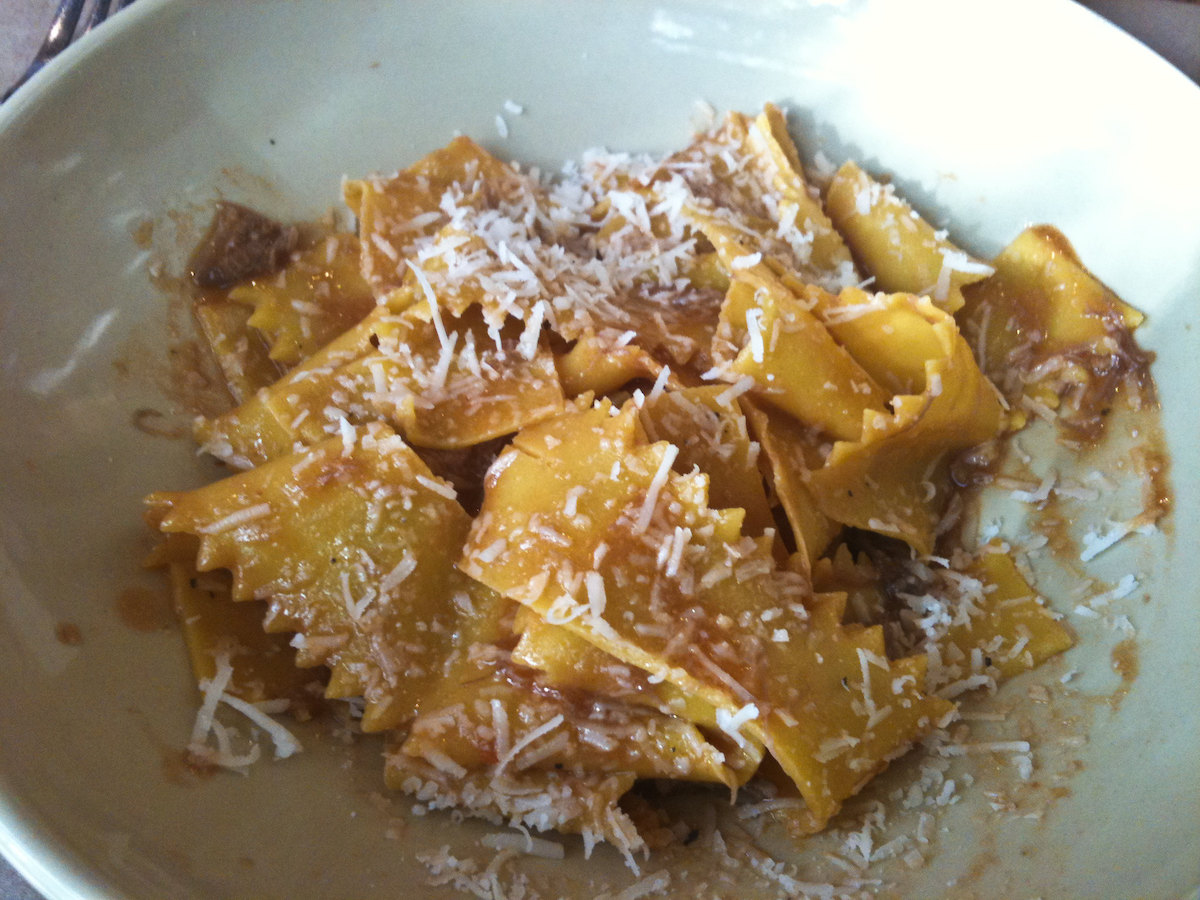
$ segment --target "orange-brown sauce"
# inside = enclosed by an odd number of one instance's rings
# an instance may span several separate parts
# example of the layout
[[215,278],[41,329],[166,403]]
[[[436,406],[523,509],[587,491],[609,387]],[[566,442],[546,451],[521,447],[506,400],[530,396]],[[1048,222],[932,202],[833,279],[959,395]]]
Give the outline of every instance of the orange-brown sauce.
[[115,610],[122,623],[132,630],[140,632],[154,632],[172,627],[175,619],[170,600],[164,591],[156,591],[140,586],[132,586],[120,592],[114,602]]
[[56,639],[61,643],[68,646],[77,646],[83,644],[83,636],[79,626],[72,622],[66,621],[62,621],[57,624],[55,630]]
[[1109,701],[1110,705],[1114,710],[1118,708],[1128,694],[1139,673],[1139,649],[1135,638],[1129,638],[1117,644],[1111,651],[1111,662],[1112,668],[1121,678],[1121,685],[1111,696]]

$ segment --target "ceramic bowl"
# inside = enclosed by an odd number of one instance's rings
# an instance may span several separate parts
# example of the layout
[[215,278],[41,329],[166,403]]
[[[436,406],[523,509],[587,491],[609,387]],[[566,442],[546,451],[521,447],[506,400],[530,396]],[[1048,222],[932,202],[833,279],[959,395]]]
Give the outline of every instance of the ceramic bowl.
[[[1165,529],[1096,560],[1098,578],[1140,573],[1136,602],[1125,611],[1136,632],[1139,670],[1117,703],[1110,655],[1117,637],[1096,629],[1043,677],[1056,684],[1071,669],[1084,674],[1073,691],[1097,698],[1072,713],[1070,756],[1078,771],[1046,810],[1011,814],[988,803],[986,770],[941,819],[930,861],[861,888],[885,896],[1185,897],[1200,885],[1200,553],[1200,417],[1195,413],[1200,300],[1200,90],[1136,42],[1066,0],[774,2],[414,2],[387,0],[143,0],[60,57],[0,109],[0,804],[0,848],[47,897],[291,897],[442,896],[418,857],[444,846],[466,854],[487,826],[411,814],[409,801],[385,795],[376,739],[345,744],[320,726],[298,728],[306,752],[238,774],[193,778],[178,765],[198,703],[179,633],[166,614],[163,584],[139,566],[150,540],[140,515],[148,491],[197,485],[215,473],[194,455],[171,375],[185,317],[160,286],[214,198],[238,199],[290,219],[312,219],[339,205],[341,177],[398,169],[462,131],[502,156],[553,168],[589,147],[663,152],[687,141],[699,105],[753,111],[768,101],[785,106],[806,157],[854,158],[888,176],[929,216],[977,254],[992,255],[1031,221],[1057,224],[1100,278],[1149,315],[1139,340],[1154,353],[1176,505]],[[568,840],[566,860],[529,862],[542,896],[590,896],[635,880],[603,849],[587,862]],[[811,848],[785,842],[772,848],[802,882]],[[674,869],[667,894],[697,896],[690,874]],[[736,874],[728,895],[773,894]],[[1069,614],[1070,584],[1042,586]],[[1031,680],[1004,695],[1019,700]]]

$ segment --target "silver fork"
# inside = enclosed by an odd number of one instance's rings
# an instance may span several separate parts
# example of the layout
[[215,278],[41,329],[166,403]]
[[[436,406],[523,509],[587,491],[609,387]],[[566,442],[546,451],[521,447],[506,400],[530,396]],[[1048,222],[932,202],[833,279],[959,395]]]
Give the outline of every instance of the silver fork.
[[132,4],[133,0],[94,0],[89,13],[81,26],[80,21],[88,0],[61,0],[46,37],[28,67],[20,77],[0,98],[0,102],[7,100],[14,92],[78,37],[90,31],[118,11]]

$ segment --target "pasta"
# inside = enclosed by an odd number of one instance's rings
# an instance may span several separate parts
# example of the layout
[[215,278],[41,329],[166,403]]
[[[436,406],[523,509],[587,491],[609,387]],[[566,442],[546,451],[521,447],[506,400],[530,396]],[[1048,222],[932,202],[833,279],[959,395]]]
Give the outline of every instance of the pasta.
[[[805,175],[781,111],[769,105],[756,119],[737,114],[662,160],[593,152],[552,181],[500,161],[464,137],[393,176],[348,181],[343,192],[358,230],[301,236],[282,228],[262,267],[201,295],[195,313],[237,405],[195,426],[202,448],[237,471],[199,489],[151,494],[148,520],[167,537],[152,563],[169,568],[197,678],[209,688],[226,666],[225,694],[253,702],[282,699],[311,712],[319,696],[356,703],[363,731],[387,733],[386,784],[427,804],[611,842],[628,856],[648,845],[623,798],[643,778],[721,784],[735,792],[755,778],[767,782],[799,834],[819,831],[890,761],[956,715],[960,697],[1036,666],[1073,642],[998,540],[973,548],[954,529],[972,453],[1001,446],[1028,424],[1030,408],[1058,409],[1077,440],[1122,377],[1148,377],[1131,335],[1141,317],[1088,274],[1063,238],[1047,226],[1028,230],[989,264],[972,257],[922,220],[894,191],[847,162],[821,194]],[[935,622],[896,598],[938,591],[949,611]],[[205,760],[230,763],[229,754],[195,745]]]

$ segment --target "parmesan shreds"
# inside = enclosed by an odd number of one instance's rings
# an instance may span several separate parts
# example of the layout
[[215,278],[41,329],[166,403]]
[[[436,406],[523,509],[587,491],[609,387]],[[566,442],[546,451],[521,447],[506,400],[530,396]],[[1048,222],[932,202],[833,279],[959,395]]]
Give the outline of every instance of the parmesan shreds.
[[733,384],[724,390],[716,399],[719,404],[728,405],[754,387],[755,382],[753,377],[747,375],[740,378]]
[[950,744],[940,747],[937,752],[944,756],[958,756],[987,753],[1002,753],[1027,754],[1032,750],[1028,741],[994,741],[992,742],[964,743]]
[[212,728],[216,708],[233,674],[233,670],[227,655],[219,655],[215,660],[215,670],[213,678],[202,682],[203,698],[197,714],[189,744],[191,746],[202,746]]
[[1135,519],[1128,522],[1112,523],[1106,531],[1099,533],[1090,530],[1083,538],[1084,548],[1080,555],[1080,560],[1085,563],[1090,561],[1114,546],[1126,537],[1136,532],[1148,533],[1153,530],[1154,525]]
[[504,758],[510,751],[511,747],[509,722],[508,715],[501,700],[493,697],[490,702],[491,719],[494,738],[494,748],[497,758]]
[[477,552],[474,557],[476,561],[485,564],[493,562],[504,552],[507,546],[507,541],[501,537],[482,550]]
[[533,358],[536,353],[541,329],[544,322],[546,305],[542,302],[535,304],[518,343],[518,351],[522,357],[528,360]]
[[647,396],[647,400],[653,401],[659,398],[664,392],[671,374],[670,367],[664,366],[660,371],[657,376],[650,392]]
[[678,573],[682,561],[684,550],[692,536],[691,529],[680,526],[676,526],[672,535],[670,555],[667,560],[665,574],[669,577],[675,577]]
[[877,712],[871,685],[869,666],[874,655],[865,649],[860,647],[857,651],[862,679],[861,691],[868,718],[873,718]]
[[635,532],[640,534],[645,532],[649,525],[653,516],[660,492],[667,482],[671,467],[679,453],[679,448],[673,444],[669,444],[666,448],[657,470],[649,486],[635,524]]
[[[265,710],[230,694],[226,690],[233,676],[233,669],[227,655],[222,654],[215,658],[215,672],[213,678],[201,682],[203,698],[196,717],[188,747],[193,754],[222,766],[238,769],[256,762],[261,752],[257,745],[252,745],[248,753],[241,756],[233,754],[229,729],[215,719],[217,705],[223,703],[241,713],[270,736],[274,745],[276,759],[286,758],[301,750],[300,744],[286,728],[271,718]],[[217,737],[218,748],[215,753],[205,744],[210,733]]]
[[441,480],[421,475],[417,475],[415,481],[437,494],[454,501],[457,497],[457,492],[453,486]]
[[394,246],[381,235],[377,233],[372,233],[371,238],[373,245],[388,257],[394,262],[399,262],[399,255]]
[[1123,576],[1115,587],[1108,591],[1097,594],[1089,598],[1088,603],[1093,608],[1107,605],[1111,602],[1123,599],[1135,591],[1139,587],[1137,577],[1130,572]]
[[353,452],[357,438],[357,434],[353,426],[346,417],[339,417],[338,420],[339,433],[343,443],[342,456],[348,456]]
[[406,549],[402,555],[401,559],[383,579],[380,583],[380,591],[385,594],[389,594],[403,583],[417,568],[417,561],[411,552]]
[[406,264],[418,282],[426,299],[441,347],[446,348],[449,342],[448,335],[440,313],[437,296],[425,272],[412,261],[408,260]]
[[586,488],[581,485],[575,485],[567,491],[563,509],[563,515],[568,518],[573,518],[577,513],[577,507],[579,499],[586,493]]
[[289,730],[255,705],[223,692],[220,696],[220,701],[241,713],[270,736],[274,746],[274,754],[277,759],[286,759],[302,749],[300,744]]
[[1058,479],[1057,472],[1050,470],[1039,485],[1034,491],[1014,490],[1010,493],[1014,499],[1029,503],[1041,503],[1047,500]]
[[752,358],[757,363],[762,363],[764,359],[765,348],[762,329],[763,310],[755,308],[747,311],[745,316]]
[[497,833],[485,835],[480,838],[480,843],[484,846],[497,850],[516,850],[527,855],[548,859],[559,860],[563,859],[565,854],[563,846],[556,842],[542,838],[533,837],[527,830],[519,834],[505,833]]
[[590,571],[585,574],[585,584],[590,615],[596,619],[602,618],[606,607],[606,593],[604,577],[599,572]]
[[786,797],[739,805],[737,809],[737,814],[740,819],[751,819],[779,811],[793,811],[802,812],[807,806],[801,798]]
[[759,714],[758,706],[749,702],[735,713],[731,714],[728,710],[720,708],[716,709],[716,720],[718,727],[735,741],[742,748],[746,748],[746,740],[739,729],[747,722],[758,718]]
[[218,534],[241,526],[270,515],[272,511],[270,504],[266,503],[260,503],[231,513],[209,524],[200,526],[197,530],[202,534]]
[[461,779],[466,776],[467,770],[445,753],[427,746],[423,751],[422,756],[432,765],[440,771],[455,778]]
[[429,388],[434,392],[439,391],[445,387],[451,366],[457,358],[455,351],[460,335],[456,330],[441,346],[438,358],[430,377]]
[[565,719],[561,713],[556,715],[546,722],[526,734],[510,748],[509,752],[499,759],[495,769],[496,776],[502,773],[524,749],[532,744],[540,738],[562,725]]
[[647,875],[615,894],[600,895],[596,900],[642,900],[665,891],[671,885],[671,873],[665,869]]

